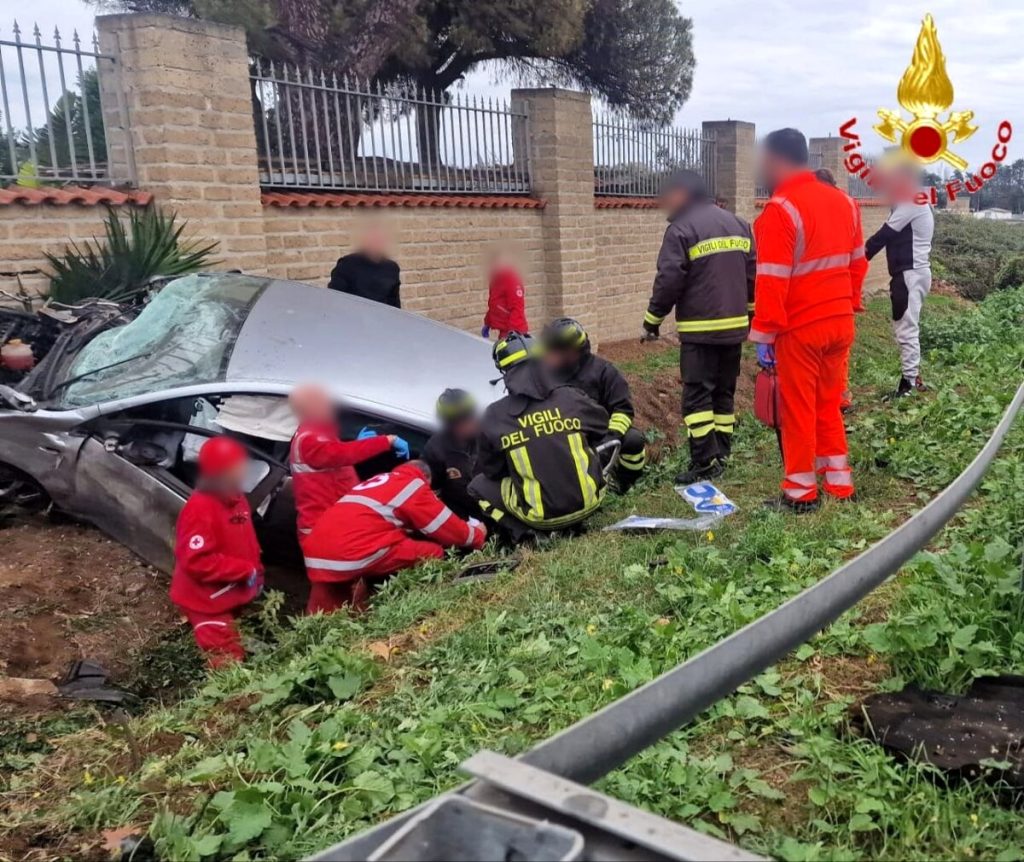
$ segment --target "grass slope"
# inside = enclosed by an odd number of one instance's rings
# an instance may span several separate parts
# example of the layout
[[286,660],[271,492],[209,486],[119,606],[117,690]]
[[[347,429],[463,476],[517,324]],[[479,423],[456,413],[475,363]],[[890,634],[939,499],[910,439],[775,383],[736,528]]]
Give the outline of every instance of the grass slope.
[[[457,764],[480,747],[514,754],[634,688],[776,606],[891,530],[957,474],[983,445],[1018,383],[1024,358],[1024,289],[995,295],[976,308],[942,296],[929,299],[925,345],[934,394],[887,405],[878,402],[896,375],[884,301],[876,301],[861,323],[853,370],[859,407],[851,419],[851,444],[861,502],[797,519],[763,511],[757,504],[776,490],[779,474],[775,435],[745,418],[738,430],[735,463],[721,485],[742,508],[711,533],[633,537],[596,532],[526,555],[522,567],[485,585],[446,585],[451,563],[424,568],[394,580],[366,619],[314,618],[278,625],[268,610],[259,628],[277,642],[245,666],[212,676],[189,700],[131,719],[56,739],[53,752],[13,774],[3,797],[9,845],[55,855],[93,848],[99,830],[131,824],[150,829],[163,859],[297,857],[330,844],[458,783]],[[1024,852],[1024,825],[984,784],[943,788],[926,766],[899,764],[847,731],[850,705],[865,694],[912,681],[952,691],[982,672],[1024,671],[1019,549],[1024,537],[1024,435],[1017,431],[969,509],[893,581],[788,660],[601,782],[606,793],[785,859],[922,858],[1019,859]],[[600,513],[598,526],[630,513],[679,514],[684,508],[670,486],[679,453],[659,465],[637,490]],[[674,357],[655,354],[643,374],[670,366]]]

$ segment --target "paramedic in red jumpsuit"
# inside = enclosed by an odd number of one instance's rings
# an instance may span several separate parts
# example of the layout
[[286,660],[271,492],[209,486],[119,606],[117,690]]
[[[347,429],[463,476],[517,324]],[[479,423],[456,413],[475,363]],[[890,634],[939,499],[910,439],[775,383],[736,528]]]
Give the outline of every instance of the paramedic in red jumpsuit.
[[288,401],[299,423],[291,442],[289,458],[300,545],[321,515],[360,481],[354,466],[393,449],[408,456],[407,445],[403,439],[393,435],[368,437],[351,441],[341,441],[333,403],[326,389],[314,384],[304,384],[293,390]]
[[206,655],[208,664],[214,668],[245,659],[245,654],[235,622],[238,612],[261,593],[263,585],[263,570],[260,560],[260,551],[248,503],[242,489],[248,463],[248,454],[241,444],[227,437],[216,437],[204,443],[198,455],[199,483],[180,513],[176,529],[175,565],[170,588],[170,598],[185,615],[192,627],[197,645]]
[[357,485],[324,513],[303,544],[304,560],[312,588],[307,611],[329,613],[347,604],[362,611],[366,596],[366,581],[382,580],[389,575],[428,559],[442,559],[446,547],[482,548],[487,538],[486,527],[476,519],[463,520],[442,503],[431,489],[430,469],[425,462],[416,460]]
[[781,498],[769,502],[773,507],[800,512],[813,511],[819,504],[817,478],[821,477],[824,494],[840,500],[853,499],[854,489],[841,410],[846,360],[854,338],[854,312],[862,310],[862,285],[867,269],[857,203],[837,189],[819,181],[807,168],[808,154],[805,137],[793,128],[771,132],[761,144],[761,175],[774,192],[754,226],[757,261],[755,312],[748,339],[758,343],[758,359],[765,366],[777,365],[781,434],[785,473]]

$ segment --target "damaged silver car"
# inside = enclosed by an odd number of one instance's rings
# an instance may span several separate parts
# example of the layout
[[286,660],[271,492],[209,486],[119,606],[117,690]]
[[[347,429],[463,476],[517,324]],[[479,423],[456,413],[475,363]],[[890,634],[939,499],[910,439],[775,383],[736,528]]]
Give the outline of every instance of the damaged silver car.
[[[38,364],[22,377],[7,372],[0,388],[0,502],[32,507],[50,505],[97,526],[161,570],[172,569],[174,522],[197,477],[197,450],[207,437],[226,432],[246,445],[254,459],[247,489],[265,554],[271,563],[296,559],[295,518],[286,458],[295,425],[285,399],[297,383],[319,381],[329,388],[341,408],[343,438],[351,438],[363,426],[406,437],[415,455],[433,430],[435,397],[447,386],[466,388],[485,406],[500,395],[487,342],[424,317],[308,285],[233,273],[189,275],[169,282],[139,309],[96,300],[58,315],[0,311],[0,344],[16,337],[30,342]],[[393,465],[387,454],[360,469],[369,476]]]

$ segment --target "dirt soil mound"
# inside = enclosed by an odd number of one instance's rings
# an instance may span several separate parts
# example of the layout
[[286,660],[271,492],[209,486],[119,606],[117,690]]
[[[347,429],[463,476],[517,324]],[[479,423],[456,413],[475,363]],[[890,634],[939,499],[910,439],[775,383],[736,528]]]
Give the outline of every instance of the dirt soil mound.
[[[75,524],[54,524],[41,516],[18,520],[0,530],[0,601],[3,623],[0,627],[0,674],[5,677],[60,680],[73,660],[86,657],[97,660],[109,670],[115,683],[127,673],[134,657],[180,623],[177,614],[167,599],[167,578],[146,565],[130,552],[93,528]],[[0,711],[29,706],[6,700]]]

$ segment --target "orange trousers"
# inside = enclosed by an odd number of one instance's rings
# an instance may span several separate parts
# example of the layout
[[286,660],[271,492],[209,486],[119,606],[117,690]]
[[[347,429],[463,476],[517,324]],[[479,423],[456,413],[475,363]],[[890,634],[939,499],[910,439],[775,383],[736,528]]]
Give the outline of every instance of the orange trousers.
[[854,493],[841,407],[849,351],[854,341],[854,320],[852,315],[822,319],[779,335],[775,343],[779,391],[780,422],[785,475],[782,485],[783,493],[793,501],[811,502],[818,497],[817,476],[822,476],[824,492],[838,498],[848,498]]

